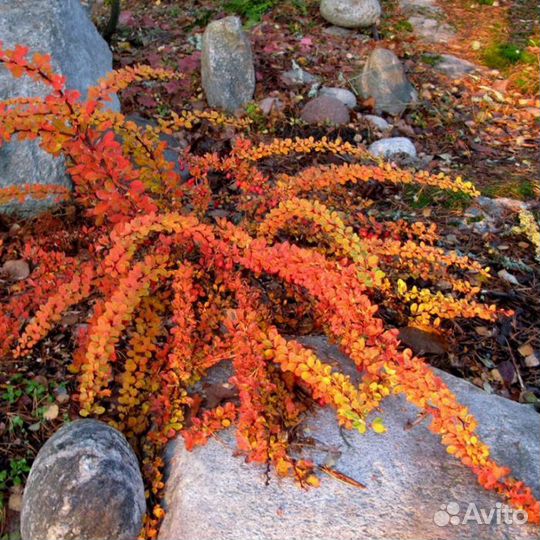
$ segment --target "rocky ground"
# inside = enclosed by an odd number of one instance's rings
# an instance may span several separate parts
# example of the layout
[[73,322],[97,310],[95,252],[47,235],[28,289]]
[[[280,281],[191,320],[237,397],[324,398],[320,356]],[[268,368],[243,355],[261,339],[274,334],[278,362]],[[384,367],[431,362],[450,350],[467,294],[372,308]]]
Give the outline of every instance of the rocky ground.
[[[275,5],[260,20],[243,17],[251,25],[250,38],[253,44],[257,79],[255,102],[268,105],[268,97],[278,98],[283,107],[275,122],[265,126],[269,134],[299,135],[317,132],[316,128],[302,126],[293,120],[300,117],[303,106],[322,87],[339,87],[352,90],[368,54],[375,47],[385,47],[394,51],[404,63],[409,77],[419,92],[419,103],[395,120],[390,134],[411,137],[421,153],[430,158],[428,167],[464,174],[480,186],[486,194],[530,198],[534,197],[535,156],[540,110],[537,75],[538,15],[534,2],[469,2],[462,0],[436,3],[430,0],[386,0],[376,40],[367,32],[331,26],[319,13],[319,1],[301,0],[295,2],[251,2],[258,5]],[[116,66],[142,62],[182,70],[189,76],[186,82],[172,84],[152,95],[133,87],[122,95],[123,108],[145,114],[166,114],[169,109],[205,106],[200,80],[200,50],[202,34],[208,21],[234,11],[235,2],[197,1],[176,2],[172,1],[146,2],[128,1],[120,18],[120,29],[113,42]],[[364,119],[372,104],[360,102],[344,127],[340,128],[341,134],[370,142],[379,135]],[[521,60],[514,63],[506,57],[513,53]],[[286,75],[295,68],[301,79]],[[528,45],[526,53],[515,53]],[[470,70],[471,76],[458,77]],[[469,25],[474,19],[474,33]]]

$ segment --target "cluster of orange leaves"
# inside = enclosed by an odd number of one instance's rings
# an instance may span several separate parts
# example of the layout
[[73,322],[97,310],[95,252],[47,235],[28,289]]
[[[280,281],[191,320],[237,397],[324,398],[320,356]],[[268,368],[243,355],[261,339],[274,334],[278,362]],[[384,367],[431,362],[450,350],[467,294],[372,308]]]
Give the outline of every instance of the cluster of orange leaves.
[[[29,242],[22,256],[35,266],[28,280],[13,286],[12,296],[1,306],[0,315],[1,356],[27,357],[61,319],[67,308],[88,306],[88,323],[75,337],[77,345],[71,370],[78,374],[80,415],[107,416],[112,403],[115,411],[109,419],[143,450],[143,471],[149,483],[149,496],[155,503],[164,488],[160,451],[170,438],[181,432],[189,449],[203,443],[221,429],[236,426],[238,447],[248,460],[274,466],[278,474],[294,476],[301,485],[318,485],[312,462],[293,456],[289,448],[291,429],[299,424],[306,409],[305,393],[318,403],[334,407],[339,425],[364,433],[368,428],[384,434],[383,419],[371,417],[389,394],[401,393],[432,418],[430,429],[440,435],[449,452],[473,470],[482,486],[497,491],[513,505],[526,510],[532,523],[540,520],[540,505],[529,488],[492,460],[488,448],[477,437],[475,420],[427,364],[400,345],[396,329],[386,329],[374,299],[381,295],[407,320],[419,326],[437,328],[445,318],[478,317],[493,321],[501,312],[473,300],[490,273],[474,261],[438,247],[435,227],[401,222],[385,223],[361,215],[357,220],[316,200],[317,194],[360,182],[413,183],[477,195],[471,183],[441,175],[408,172],[370,158],[363,149],[338,140],[285,139],[257,145],[238,137],[230,154],[186,155],[192,179],[185,183],[164,156],[166,147],[158,135],[202,121],[245,128],[247,123],[214,113],[183,113],[145,130],[105,107],[111,96],[134,81],[171,78],[178,75],[146,67],[122,69],[108,76],[82,100],[78,94],[64,89],[64,80],[52,72],[49,56],[36,55],[30,60],[24,47],[4,51],[0,44],[0,60],[16,77],[27,75],[50,86],[48,98],[16,99],[0,103],[0,142],[39,139],[42,148],[54,155],[63,154],[75,187],[71,199],[93,222],[79,233],[91,241],[86,256],[70,257],[60,251],[43,249],[40,237]],[[312,312],[319,328],[349,356],[363,376],[359,385],[318,358],[315,352],[281,333],[264,283],[285,283],[299,302],[298,313]],[[239,397],[199,413],[200,400],[193,388],[214,366],[228,362]],[[266,176],[256,165],[265,159],[312,153],[338,155],[343,164],[311,167],[293,175]],[[240,224],[209,217],[216,197],[209,178],[213,173],[235,187],[235,206],[245,210]],[[146,519],[145,536],[154,538],[164,510],[157,503]],[[44,195],[53,191],[23,187],[0,192],[0,196]],[[415,286],[418,279],[437,285],[444,280],[450,293]]]

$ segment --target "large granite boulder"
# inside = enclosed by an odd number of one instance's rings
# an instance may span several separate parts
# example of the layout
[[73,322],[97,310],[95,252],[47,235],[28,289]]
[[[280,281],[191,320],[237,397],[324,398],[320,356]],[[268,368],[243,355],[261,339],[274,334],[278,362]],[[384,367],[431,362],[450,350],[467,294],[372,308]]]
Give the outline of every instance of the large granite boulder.
[[[471,471],[447,453],[437,436],[428,430],[426,419],[413,426],[418,411],[401,396],[392,396],[385,400],[380,414],[388,430],[385,434],[340,432],[333,411],[325,409],[307,418],[297,440],[306,457],[311,457],[319,465],[328,465],[365,485],[363,490],[322,474],[320,487],[302,491],[291,479],[278,480],[272,472],[266,485],[265,467],[247,463],[234,453],[234,432],[226,431],[203,447],[187,452],[180,437],[170,445],[168,451],[169,471],[166,496],[167,513],[160,532],[159,540],[319,540],[323,538],[346,540],[368,539],[417,540],[501,540],[538,538],[538,528],[523,523],[523,513],[511,513],[515,524],[501,523],[504,507],[499,496],[480,487]],[[531,408],[485,392],[467,382],[442,372],[438,372],[463,403],[469,407],[480,423],[479,432],[492,449],[495,459],[508,466],[540,496],[540,416]],[[321,358],[351,373],[356,373],[352,363],[322,338],[309,337],[303,343],[316,349]],[[476,515],[493,511],[490,524],[477,523]]]
[[370,27],[378,22],[381,15],[381,6],[378,0],[321,0],[320,11],[323,18],[334,25],[346,28],[355,28]]
[[[88,87],[93,85],[112,68],[112,55],[106,43],[101,37],[82,6],[80,0],[0,0],[0,37],[5,48],[11,48],[18,44],[27,46],[33,51],[51,54],[54,68],[67,78],[67,87],[78,90],[84,95]],[[0,188],[20,184],[51,184],[69,186],[71,180],[66,176],[63,160],[54,158],[40,149],[37,141],[20,143],[16,141],[0,147]],[[4,68],[0,66],[0,100],[21,96],[44,96],[49,92],[44,86],[26,77],[16,79]],[[43,203],[28,201],[23,205],[16,204],[0,207],[0,211],[9,212],[17,211],[26,215],[35,213],[44,207]],[[119,109],[117,99],[110,107]]]
[[143,483],[136,456],[123,435],[105,424],[94,420],[80,420],[64,426],[41,448],[31,469],[24,492],[21,519],[22,540],[133,540],[138,537],[146,508]]
[[376,48],[370,54],[359,77],[353,81],[356,90],[363,99],[373,98],[375,102],[374,109],[377,114],[384,112],[393,115],[398,115],[404,112],[408,106],[417,102],[418,96],[416,91],[407,78],[400,60],[392,51],[382,48]]
[[243,30],[240,18],[231,16],[210,23],[203,34],[201,66],[202,83],[209,106],[221,109],[232,113],[253,99],[255,87],[255,75],[251,45]]

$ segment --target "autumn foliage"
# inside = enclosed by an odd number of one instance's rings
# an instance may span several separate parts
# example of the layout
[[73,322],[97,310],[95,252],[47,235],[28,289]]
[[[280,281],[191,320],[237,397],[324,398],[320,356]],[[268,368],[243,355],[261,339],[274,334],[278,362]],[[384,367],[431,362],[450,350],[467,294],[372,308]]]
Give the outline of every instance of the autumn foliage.
[[[236,427],[238,449],[250,461],[272,465],[280,476],[293,476],[301,485],[318,485],[313,463],[293,457],[289,448],[291,433],[312,401],[335,408],[338,424],[351,430],[385,432],[383,420],[375,416],[380,404],[390,394],[400,393],[431,417],[430,429],[440,437],[448,452],[472,469],[482,486],[495,491],[517,508],[525,509],[534,523],[540,520],[540,505],[529,488],[492,460],[488,447],[476,436],[476,420],[424,361],[402,347],[395,331],[379,316],[379,304],[394,312],[399,323],[441,333],[447,320],[464,317],[495,321],[502,311],[476,301],[482,281],[489,279],[489,270],[469,258],[437,247],[436,226],[378,219],[368,212],[351,217],[339,207],[345,188],[376,183],[421,185],[476,196],[474,185],[448,176],[406,171],[371,158],[364,149],[339,140],[283,139],[257,144],[238,136],[230,152],[184,156],[192,178],[185,182],[165,156],[166,144],[158,137],[205,122],[248,130],[249,122],[210,112],[183,112],[158,121],[157,126],[142,128],[107,108],[111,96],[136,81],[162,81],[182,75],[145,67],[119,69],[102,80],[83,100],[77,92],[64,89],[65,80],[53,72],[48,56],[36,54],[31,59],[23,46],[8,51],[0,47],[0,61],[17,77],[28,76],[50,86],[47,98],[16,98],[0,103],[0,142],[38,139],[43,149],[55,156],[64,155],[74,190],[26,186],[0,190],[0,203],[16,198],[52,196],[68,200],[84,213],[77,234],[88,248],[73,256],[57,239],[43,234],[30,239],[20,256],[33,263],[30,279],[16,283],[0,311],[1,356],[24,359],[32,353],[72,306],[85,306],[89,318],[73,337],[76,344],[71,370],[78,374],[80,415],[106,416],[130,438],[142,441],[144,470],[154,503],[163,488],[161,447],[179,432],[190,449],[231,424]],[[314,351],[284,334],[298,320],[310,320],[310,331],[324,333],[350,357],[364,377],[360,385],[319,359]],[[202,409],[194,386],[216,365],[229,364],[238,396],[212,409]],[[292,174],[268,172],[265,162],[311,155],[339,158],[328,164],[309,167]],[[212,212],[225,191],[236,216],[234,223]],[[147,519],[146,534],[153,538],[163,511],[157,504]]]

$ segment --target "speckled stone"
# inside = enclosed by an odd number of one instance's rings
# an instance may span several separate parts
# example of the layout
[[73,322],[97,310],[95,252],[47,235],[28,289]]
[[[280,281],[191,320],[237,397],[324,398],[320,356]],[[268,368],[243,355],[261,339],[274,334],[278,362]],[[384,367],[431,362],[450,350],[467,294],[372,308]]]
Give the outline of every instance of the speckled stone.
[[380,131],[384,133],[392,129],[392,125],[383,118],[379,116],[367,114],[362,116],[371,126]]
[[382,48],[376,48],[370,54],[360,75],[353,82],[358,92],[364,99],[371,98],[375,100],[374,109],[377,115],[385,112],[392,115],[399,115],[409,106],[417,102],[418,96],[416,91],[407,78],[400,60],[392,51]]
[[391,137],[387,138],[384,138],[374,142],[368,147],[368,151],[373,155],[377,157],[383,157],[389,159],[398,155],[406,155],[414,158],[417,154],[416,149],[411,140],[405,137]]
[[340,101],[350,109],[355,108],[357,104],[357,100],[355,94],[349,90],[343,88],[333,87],[322,87],[319,92],[319,95],[332,97],[337,99]]
[[424,40],[431,43],[447,43],[455,38],[456,36],[454,29],[447,23],[435,17],[425,17],[421,15],[416,15],[408,18],[408,22],[412,25],[414,33]]
[[40,450],[32,467],[25,487],[21,517],[21,532],[23,540],[134,540],[138,537],[146,507],[143,483],[136,456],[125,438],[121,433],[105,424],[94,420],[80,420],[62,427]]
[[449,54],[441,54],[434,66],[435,69],[443,73],[452,79],[459,79],[468,74],[473,72],[477,69],[475,65],[468,61]]
[[255,87],[255,75],[251,45],[243,30],[240,18],[231,16],[210,23],[204,33],[202,43],[201,69],[202,83],[209,106],[232,113],[246,104],[253,98]]
[[378,0],[321,0],[320,8],[321,16],[334,25],[346,28],[359,28],[372,26],[377,23],[381,15],[381,6]]

